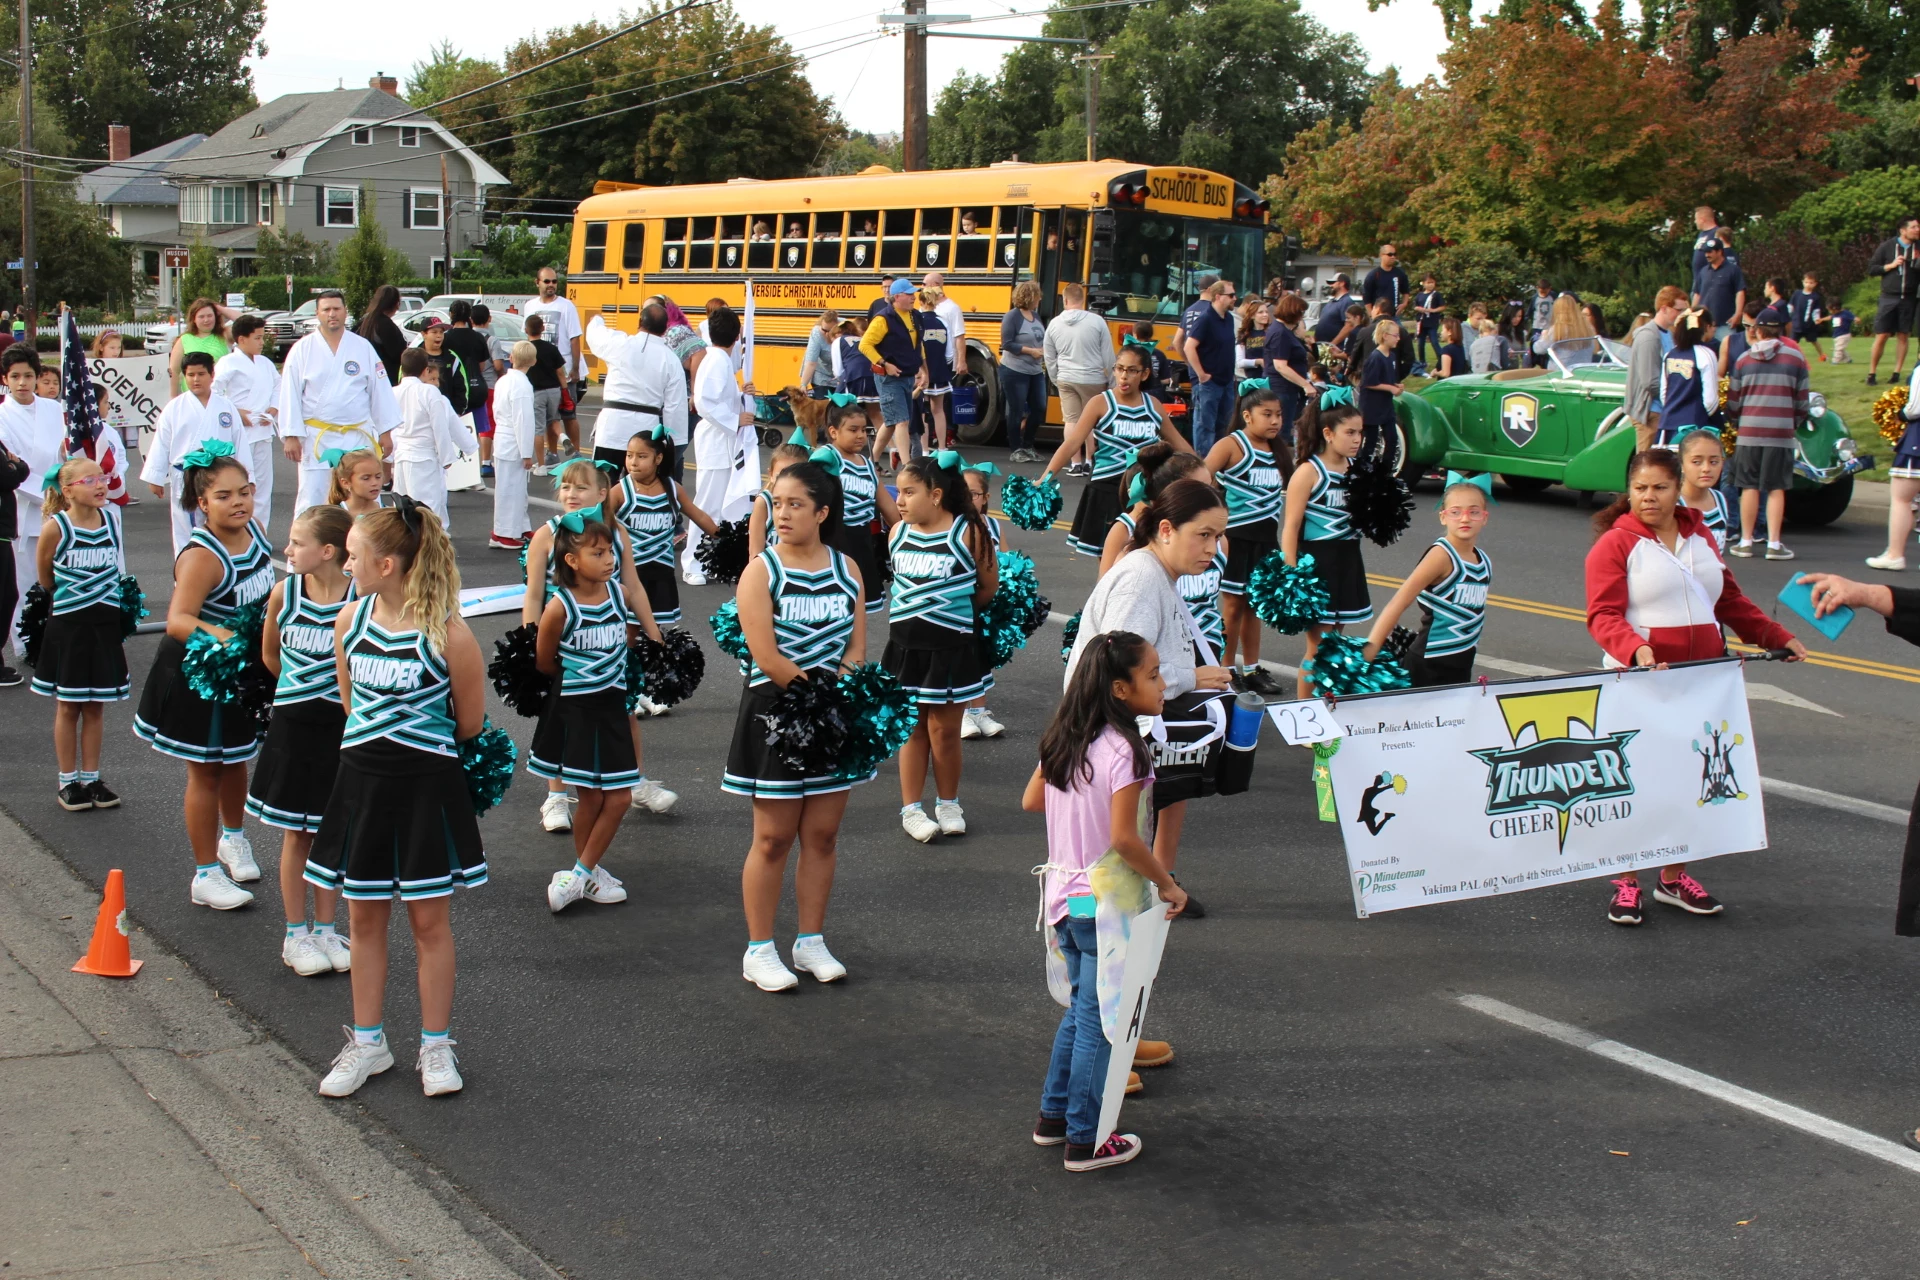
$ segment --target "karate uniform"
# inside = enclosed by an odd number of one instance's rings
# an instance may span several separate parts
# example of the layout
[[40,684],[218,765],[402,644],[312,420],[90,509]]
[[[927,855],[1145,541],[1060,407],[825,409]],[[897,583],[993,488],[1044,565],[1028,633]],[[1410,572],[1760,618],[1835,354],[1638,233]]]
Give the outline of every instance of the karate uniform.
[[[748,411],[747,399],[736,381],[733,354],[711,346],[696,373],[692,400],[700,421],[693,436],[696,473],[695,503],[717,521],[737,520],[748,512],[759,487],[758,440],[753,427],[739,425],[741,414]],[[698,526],[690,526],[682,561],[683,573],[689,578],[702,575],[696,552],[704,536]]]
[[416,377],[403,377],[395,393],[402,418],[392,433],[394,490],[432,509],[450,531],[445,470],[462,450],[478,450],[474,432],[461,417],[455,415],[450,401],[434,386],[429,386]]
[[302,453],[294,514],[325,502],[330,470],[320,457],[330,449],[380,448],[379,441],[399,422],[399,409],[384,366],[370,342],[349,330],[341,335],[337,350],[330,349],[319,331],[300,339],[290,351],[282,370],[279,410],[280,431],[284,437],[302,439]]
[[512,369],[500,376],[493,392],[493,456],[495,475],[493,537],[501,541],[520,541],[531,531],[527,498],[528,470],[521,465],[524,459],[533,458],[536,438],[534,388],[524,372]]
[[242,423],[255,485],[255,518],[264,529],[270,526],[280,378],[272,362],[264,356],[249,356],[235,349],[216,361],[213,391],[233,402],[245,416]]
[[[685,449],[688,436],[688,405],[687,384],[683,369],[663,338],[645,333],[631,335],[607,325],[598,315],[587,323],[585,345],[608,369],[602,384],[603,406],[596,422],[594,447],[623,452],[632,436],[663,421],[677,449]],[[618,405],[650,406],[659,412],[622,408]]]
[[155,424],[155,435],[139,478],[150,484],[164,486],[172,527],[172,547],[176,559],[203,518],[197,510],[184,510],[179,503],[185,476],[177,467],[183,457],[208,440],[221,440],[232,446],[237,461],[246,466],[251,479],[254,475],[251,458],[237,406],[224,396],[213,392],[204,406],[190,391],[168,401]]
[[32,469],[16,492],[17,532],[11,544],[19,598],[7,623],[7,635],[17,656],[25,656],[16,627],[27,588],[37,581],[37,542],[44,519],[41,497],[46,474],[65,460],[65,422],[60,402],[36,397],[32,404],[22,405],[10,395],[0,396],[0,442]]

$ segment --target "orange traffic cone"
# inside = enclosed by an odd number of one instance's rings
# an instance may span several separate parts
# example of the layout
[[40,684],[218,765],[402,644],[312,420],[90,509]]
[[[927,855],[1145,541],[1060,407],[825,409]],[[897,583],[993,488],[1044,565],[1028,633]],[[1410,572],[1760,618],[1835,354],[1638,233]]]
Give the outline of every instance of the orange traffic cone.
[[72,971],[119,978],[130,978],[138,972],[144,962],[131,958],[128,938],[130,931],[125,908],[124,876],[122,870],[114,869],[109,872],[90,947],[86,955],[72,967]]

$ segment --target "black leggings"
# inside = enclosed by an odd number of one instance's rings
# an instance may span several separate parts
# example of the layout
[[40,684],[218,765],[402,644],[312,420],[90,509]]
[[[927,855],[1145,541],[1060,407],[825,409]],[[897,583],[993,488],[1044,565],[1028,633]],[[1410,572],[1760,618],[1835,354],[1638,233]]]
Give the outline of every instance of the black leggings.
[[[14,612],[19,600],[19,596],[14,559],[14,543],[10,540],[0,541],[0,619],[11,632]],[[4,653],[7,637],[0,637],[0,666],[5,666]]]

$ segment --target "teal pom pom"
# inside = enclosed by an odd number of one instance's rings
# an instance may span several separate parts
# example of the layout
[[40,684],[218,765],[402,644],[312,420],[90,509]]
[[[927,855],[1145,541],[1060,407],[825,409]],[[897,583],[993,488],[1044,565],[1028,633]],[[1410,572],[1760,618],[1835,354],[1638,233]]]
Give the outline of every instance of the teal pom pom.
[[1044,484],[1036,484],[1019,475],[1009,477],[1003,485],[1001,499],[1003,509],[1013,523],[1024,530],[1037,531],[1048,529],[1061,512],[1064,501],[1057,482],[1049,478]]
[[739,622],[736,599],[729,599],[707,619],[716,643],[723,652],[736,659],[744,673],[751,661],[750,652]]
[[526,580],[528,569],[528,559],[531,537],[523,537],[518,558],[518,563],[523,584]]
[[1039,592],[1033,561],[1024,552],[1002,550],[998,555],[999,578],[996,592],[981,609],[975,631],[987,645],[990,665],[997,668],[1005,665],[1046,618],[1050,605]]
[[846,697],[851,728],[841,755],[841,777],[864,779],[901,748],[911,736],[919,718],[918,706],[894,676],[875,663],[862,663],[839,678],[838,687]]
[[636,713],[640,698],[645,694],[647,686],[644,664],[640,647],[636,644],[628,646],[626,660],[626,711],[631,715]]
[[150,615],[145,596],[136,577],[129,575],[122,575],[119,585],[119,605],[121,616],[123,638],[134,635],[140,623]]
[[1252,608],[1261,621],[1283,634],[1298,634],[1327,615],[1332,607],[1331,597],[1315,572],[1313,555],[1299,555],[1297,565],[1287,566],[1282,552],[1275,550],[1263,558],[1249,576],[1248,597]]
[[192,693],[207,702],[229,704],[239,699],[241,678],[251,657],[245,636],[237,631],[225,641],[218,641],[206,630],[196,630],[185,643],[186,654],[180,667]]
[[501,801],[511,785],[518,756],[517,748],[511,736],[506,730],[493,726],[489,718],[484,720],[480,734],[459,744],[459,758],[476,817],[482,815]]
[[1398,659],[1384,651],[1371,662],[1364,658],[1364,640],[1337,633],[1330,633],[1321,637],[1314,657],[1302,665],[1318,696],[1339,698],[1406,688],[1411,684],[1409,675]]
[[1076,611],[1067,621],[1064,626],[1061,656],[1063,663],[1070,661],[1071,654],[1079,632],[1083,611]]

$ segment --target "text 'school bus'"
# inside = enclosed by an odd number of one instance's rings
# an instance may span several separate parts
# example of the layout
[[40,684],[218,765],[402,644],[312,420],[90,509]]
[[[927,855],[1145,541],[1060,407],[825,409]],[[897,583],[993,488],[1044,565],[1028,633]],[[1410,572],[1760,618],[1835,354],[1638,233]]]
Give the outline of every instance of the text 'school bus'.
[[[877,166],[857,175],[662,187],[602,183],[577,209],[566,288],[585,320],[596,312],[621,329],[635,332],[644,299],[665,294],[697,322],[711,298],[741,308],[746,280],[752,279],[756,299],[755,385],[765,395],[798,382],[808,332],[828,307],[845,317],[866,315],[884,273],[919,279],[928,271],[944,273],[946,293],[966,314],[966,368],[978,390],[978,421],[959,430],[964,443],[986,443],[1001,437],[1001,398],[994,370],[1002,322],[1017,282],[1038,281],[1042,321],[1057,313],[1064,284],[1083,282],[1119,339],[1140,320],[1153,320],[1163,351],[1178,359],[1174,333],[1207,276],[1231,279],[1245,298],[1263,287],[1267,205],[1256,192],[1218,173],[1108,161],[1058,164],[1004,163],[978,169],[900,173]],[[1059,422],[1058,400],[1049,405],[1050,422]]]

